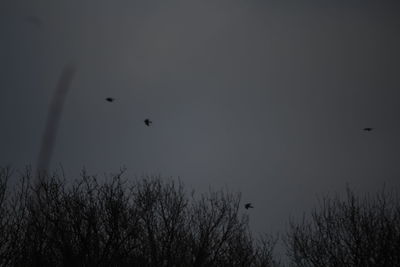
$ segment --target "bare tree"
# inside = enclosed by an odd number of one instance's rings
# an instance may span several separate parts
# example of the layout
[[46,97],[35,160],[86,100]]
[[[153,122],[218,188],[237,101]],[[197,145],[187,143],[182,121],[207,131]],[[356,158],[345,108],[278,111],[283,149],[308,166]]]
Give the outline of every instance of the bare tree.
[[273,262],[272,250],[274,246],[273,240],[267,237],[255,240],[249,231],[247,215],[239,215],[240,195],[222,191],[206,193],[198,198],[193,194],[187,194],[182,183],[171,179],[164,180],[160,177],[147,177],[129,182],[122,178],[124,171],[106,178],[105,182],[98,182],[97,176],[88,176],[84,170],[74,183],[67,183],[64,175],[43,173],[36,178],[33,186],[30,169],[21,175],[21,183],[8,200],[6,194],[1,194],[6,188],[5,179],[11,175],[2,168],[0,184],[1,217],[0,231],[10,233],[0,237],[1,266],[169,266],[272,266]]
[[0,171],[0,266],[8,263],[10,256],[9,245],[11,237],[10,234],[10,225],[11,227],[10,220],[9,211],[7,205],[7,194],[6,190],[7,188],[7,184],[10,174],[10,168],[2,168]]
[[338,197],[324,197],[320,202],[319,207],[312,212],[309,221],[304,218],[302,222],[291,221],[290,228],[287,234],[286,242],[288,254],[295,266],[400,266],[400,203],[398,198],[384,191],[374,197],[368,196],[361,198],[356,196],[352,190],[348,189],[346,199],[342,200]]

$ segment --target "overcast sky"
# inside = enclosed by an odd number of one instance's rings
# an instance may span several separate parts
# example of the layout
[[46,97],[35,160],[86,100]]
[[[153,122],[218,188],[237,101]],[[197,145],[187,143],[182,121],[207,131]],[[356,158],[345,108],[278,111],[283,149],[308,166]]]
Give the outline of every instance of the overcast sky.
[[[125,165],[130,176],[146,174],[179,177],[188,186],[202,192],[210,186],[215,189],[226,187],[233,191],[241,191],[244,202],[252,202],[255,208],[249,212],[252,227],[256,232],[282,230],[289,216],[299,214],[310,209],[318,195],[344,190],[347,183],[361,192],[374,191],[383,187],[400,188],[400,2],[381,0],[294,1],[248,0],[62,0],[0,0],[0,166],[10,164],[19,169],[28,164],[36,165],[50,101],[64,66],[73,62],[76,72],[66,99],[50,166],[56,167],[61,163],[69,176],[76,177],[83,165],[91,173],[115,172]],[[154,124],[147,128],[142,121],[149,117]],[[114,103],[105,102],[105,97],[115,97]],[[363,131],[363,127],[374,127],[372,132]]]

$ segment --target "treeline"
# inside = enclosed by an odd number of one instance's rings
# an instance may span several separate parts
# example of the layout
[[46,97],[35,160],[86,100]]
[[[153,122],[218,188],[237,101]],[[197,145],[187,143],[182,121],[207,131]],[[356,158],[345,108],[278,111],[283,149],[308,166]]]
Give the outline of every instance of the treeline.
[[292,220],[285,240],[288,256],[295,266],[333,267],[340,266],[379,267],[400,266],[400,202],[397,193],[391,193],[384,190],[375,195],[358,196],[348,187],[345,199],[335,196],[322,198],[309,217],[305,218],[301,222]]
[[[251,234],[247,215],[242,213],[243,206],[240,195],[224,191],[211,191],[201,195],[187,192],[181,182],[159,177],[148,177],[132,180],[124,178],[122,171],[102,181],[84,172],[75,180],[67,179],[62,172],[50,174],[33,174],[30,169],[20,172],[14,172],[9,168],[0,168],[0,266],[148,266],[161,267],[222,266],[265,267],[282,265],[274,255],[274,247],[277,240],[269,235],[255,237]],[[291,220],[289,228],[282,238],[290,266],[400,266],[400,202],[396,196],[384,192],[371,197],[357,197],[354,192],[348,189],[346,198],[324,197],[312,213],[301,220]],[[10,179],[19,181],[10,186]]]
[[122,178],[122,172],[111,177],[106,182],[99,182],[95,176],[90,176],[83,172],[79,178],[70,184],[62,174],[34,176],[29,169],[20,174],[19,184],[15,190],[8,190],[7,183],[12,174],[9,168],[2,168],[0,174],[0,266],[158,266],[273,266],[273,240],[267,237],[253,238],[249,230],[247,216],[238,214],[241,208],[240,195],[221,191],[207,193],[197,197],[187,193],[181,183],[156,177],[149,177],[129,182]]

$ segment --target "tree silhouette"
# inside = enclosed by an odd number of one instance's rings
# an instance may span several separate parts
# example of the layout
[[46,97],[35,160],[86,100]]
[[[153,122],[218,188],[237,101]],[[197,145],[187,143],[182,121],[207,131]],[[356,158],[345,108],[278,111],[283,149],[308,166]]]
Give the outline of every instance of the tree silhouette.
[[319,207],[312,212],[309,220],[304,219],[300,222],[291,221],[290,228],[287,234],[286,243],[289,257],[295,266],[389,266],[400,266],[400,203],[398,198],[383,191],[375,196],[357,197],[353,191],[348,188],[346,200],[342,200],[338,197],[324,197],[320,202]]
[[129,182],[123,179],[123,170],[117,174],[107,177],[106,181],[100,183],[97,177],[88,175],[84,170],[74,182],[67,183],[63,174],[43,172],[35,177],[35,183],[31,182],[33,176],[29,168],[20,174],[19,185],[12,191],[7,191],[7,180],[13,175],[10,169],[2,168],[0,172],[0,266],[162,266],[272,266],[274,262],[272,252],[274,245],[274,240],[267,236],[256,239],[250,234],[247,215],[239,215],[240,195],[222,191],[211,191],[203,195],[187,194],[181,182],[159,177],[147,177]]

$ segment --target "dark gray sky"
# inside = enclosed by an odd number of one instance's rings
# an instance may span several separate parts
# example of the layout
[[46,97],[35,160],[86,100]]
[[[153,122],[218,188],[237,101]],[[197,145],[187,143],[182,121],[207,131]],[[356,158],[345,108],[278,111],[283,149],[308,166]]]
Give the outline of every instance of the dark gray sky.
[[[344,190],[346,183],[360,191],[373,191],[385,185],[398,189],[400,185],[400,48],[400,2],[380,0],[297,1],[242,0],[128,0],[109,1],[103,0],[1,0],[0,5],[0,165],[11,164],[17,168],[36,164],[50,101],[60,75],[65,65],[75,61],[76,73],[65,103],[52,158],[53,168],[61,163],[69,175],[76,175],[84,165],[90,173],[114,172],[124,165],[128,168],[128,175],[159,174],[166,176],[180,176],[185,184],[200,191],[223,187],[242,192],[244,201],[253,202],[255,207],[251,212],[251,225],[256,232],[282,230],[289,216],[309,209],[318,194]],[[148,116],[154,121],[152,128],[145,127],[142,120]],[[113,104],[103,101],[108,95],[117,98]],[[374,127],[373,132],[362,132],[363,127]]]

